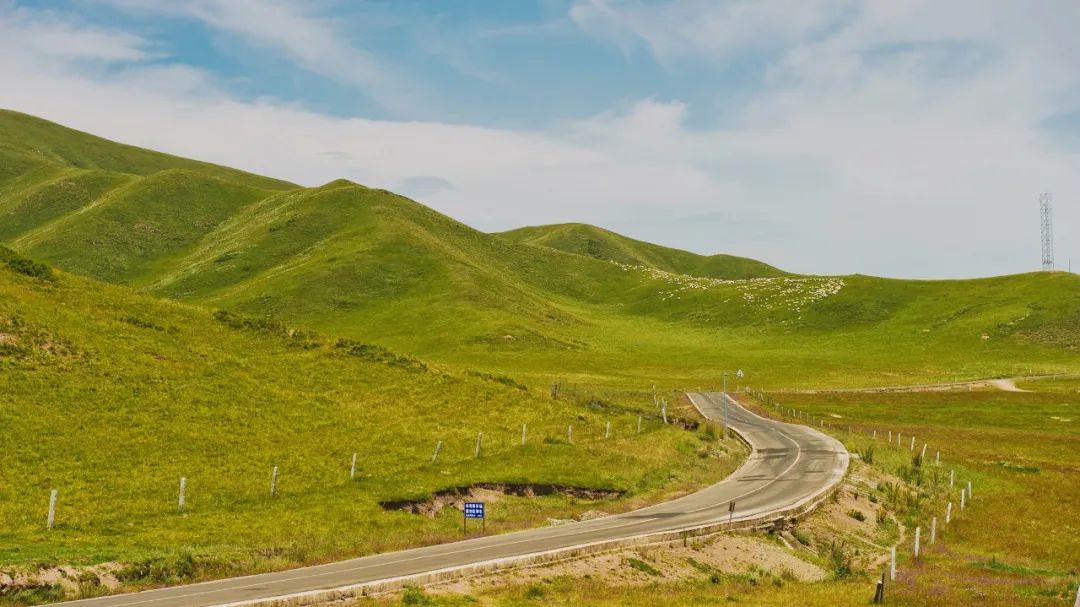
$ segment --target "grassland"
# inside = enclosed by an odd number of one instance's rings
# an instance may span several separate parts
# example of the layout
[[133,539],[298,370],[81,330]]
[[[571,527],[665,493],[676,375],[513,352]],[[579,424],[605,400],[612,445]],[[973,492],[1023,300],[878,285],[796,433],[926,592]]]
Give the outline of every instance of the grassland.
[[568,225],[525,228],[501,234],[483,234],[404,197],[342,180],[307,188],[109,142],[21,114],[0,111],[0,154],[8,167],[0,181],[0,238],[23,254],[93,278],[127,284],[148,293],[379,344],[460,368],[473,365],[545,383],[554,379],[618,387],[655,382],[671,389],[716,382],[716,370],[742,368],[761,386],[859,386],[1074,371],[1080,368],[1080,278],[1070,274],[1031,274],[962,281],[901,281],[862,276],[793,276],[760,262],[726,255],[702,256],[632,240],[591,226]]
[[[701,256],[644,243],[589,226],[563,224],[486,235],[401,196],[342,180],[311,188],[105,141],[24,115],[0,111],[0,239],[19,253],[0,251],[0,440],[9,447],[0,454],[0,564],[15,565],[125,563],[123,577],[133,586],[268,569],[454,538],[459,520],[448,512],[431,519],[381,509],[379,501],[407,499],[477,482],[530,482],[621,489],[628,497],[602,506],[561,497],[506,498],[491,527],[496,531],[597,508],[620,508],[719,478],[738,461],[729,445],[723,459],[709,458],[710,437],[648,422],[641,437],[629,433],[639,414],[652,415],[650,385],[673,399],[679,390],[718,386],[720,370],[743,369],[755,388],[858,387],[1080,371],[1080,276],[1044,273],[955,281],[902,281],[863,276],[794,276],[760,262],[731,256]],[[930,552],[919,574],[905,579],[897,600],[925,605],[935,581],[948,587],[948,600],[968,601],[984,582],[1002,590],[992,600],[1051,605],[1076,568],[1077,441],[1075,421],[1076,382],[1026,383],[1033,393],[785,394],[776,398],[857,429],[901,430],[927,440],[976,482],[979,517],[953,527],[944,553]],[[592,580],[559,582],[537,599],[520,587],[484,596],[482,602],[513,605],[547,600],[596,604],[706,603],[720,597],[766,604],[863,604],[866,576],[806,586],[750,589],[744,581],[622,590]],[[50,534],[42,528],[51,488],[60,489],[59,527]],[[189,478],[188,511],[175,511],[178,477]],[[899,449],[879,455],[882,466],[911,465]],[[281,469],[279,494],[268,497],[270,467]],[[568,388],[559,402],[545,395],[553,380]],[[476,432],[484,432],[484,457],[472,458]],[[438,465],[427,463],[437,440],[446,442]],[[360,453],[357,479],[347,478],[350,455]],[[607,420],[617,428],[614,440],[599,439]],[[535,440],[518,447],[522,422]],[[568,424],[575,425],[576,445],[564,442]]]
[[[886,487],[870,489],[881,508],[893,509],[906,531],[898,546],[898,580],[887,585],[887,604],[913,606],[974,604],[1005,607],[1020,605],[1072,605],[1080,580],[1080,484],[1080,428],[1076,425],[1080,406],[1080,380],[1027,382],[1020,385],[1032,392],[1016,393],[989,390],[887,394],[771,394],[768,399],[833,424],[825,430],[843,441],[850,451],[872,460],[872,467],[907,480],[909,488],[898,492]],[[569,604],[630,607],[660,604],[680,606],[735,603],[761,605],[851,606],[869,604],[880,567],[834,574],[820,583],[798,583],[755,570],[737,571],[718,576],[704,571],[695,581],[657,579],[647,585],[618,583],[602,575],[559,577],[526,584],[481,589],[469,595],[419,595],[359,601],[358,605],[413,603],[449,606],[471,604],[498,606]],[[971,479],[975,498],[960,512],[958,491]],[[917,562],[911,554],[914,527],[922,526],[922,556]],[[915,468],[909,440],[915,435],[917,456],[926,441],[928,457]],[[796,421],[771,406],[754,406],[765,415]],[[938,517],[937,543],[929,544],[930,518]],[[945,503],[954,503],[952,523],[944,524]],[[902,445],[887,444],[887,432],[902,434]],[[948,488],[948,471],[955,471],[957,486]],[[941,466],[933,463],[940,450]]]
[[[160,300],[49,269],[8,252],[0,256],[0,438],[2,442],[0,496],[0,569],[37,569],[44,566],[119,563],[120,580],[135,586],[278,568],[460,537],[460,520],[448,509],[434,518],[382,509],[379,502],[420,498],[442,489],[481,483],[528,483],[614,489],[627,492],[622,499],[593,501],[556,495],[534,499],[506,497],[493,506],[489,529],[494,532],[572,516],[589,509],[621,509],[720,478],[740,461],[740,448],[730,441],[721,448],[714,435],[662,425],[644,392],[599,394],[568,390],[556,402],[546,395],[548,386],[519,387],[511,378],[458,372],[374,347]],[[44,527],[49,490],[60,491],[56,529]],[[178,479],[189,479],[184,512],[177,510]],[[56,598],[56,588],[47,588],[11,601]],[[277,496],[269,496],[271,467],[280,468]],[[356,479],[348,478],[352,452],[359,454]],[[482,455],[474,458],[476,433],[484,432]],[[529,425],[529,444],[520,447],[520,427]],[[433,447],[444,441],[438,462],[430,464]],[[636,434],[637,415],[645,415],[644,432]],[[574,444],[566,442],[566,427],[574,425]],[[614,435],[605,441],[602,433],[610,420]]]

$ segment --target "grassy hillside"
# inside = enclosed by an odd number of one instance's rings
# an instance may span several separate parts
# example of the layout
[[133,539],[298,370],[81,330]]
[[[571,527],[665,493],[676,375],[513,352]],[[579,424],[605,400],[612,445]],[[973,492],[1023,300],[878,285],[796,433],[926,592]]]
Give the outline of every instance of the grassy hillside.
[[501,233],[501,236],[515,242],[554,249],[630,265],[646,266],[673,273],[702,277],[737,279],[784,276],[784,272],[772,266],[752,259],[723,254],[704,256],[632,239],[601,228],[585,224],[561,224],[544,226],[525,227]]
[[[573,393],[553,402],[545,385],[529,387],[490,374],[452,371],[360,342],[330,338],[160,300],[59,272],[0,249],[0,443],[0,468],[5,471],[0,494],[0,570],[54,564],[122,563],[120,579],[138,585],[273,568],[456,538],[461,520],[448,509],[434,518],[382,509],[379,502],[423,497],[442,489],[482,483],[537,483],[621,490],[627,495],[611,502],[555,496],[532,499],[505,497],[492,507],[491,531],[541,523],[548,517],[569,517],[591,508],[620,509],[723,476],[737,463],[741,449],[710,434],[662,425],[644,393]],[[49,490],[59,490],[57,528],[44,528]],[[178,478],[189,478],[185,512],[177,512]],[[279,467],[278,495],[269,496],[271,467]],[[484,433],[481,458],[474,457],[477,432]],[[356,478],[349,479],[352,452],[358,454]],[[437,441],[444,442],[436,465],[430,462]],[[522,424],[528,424],[528,444],[520,446]],[[569,424],[574,425],[574,444],[565,441]],[[644,413],[644,432],[636,434],[637,418]],[[606,423],[612,422],[612,438],[603,438]],[[0,584],[0,601],[12,598]]]
[[129,284],[147,292],[378,343],[460,367],[476,364],[546,383],[554,378],[616,386],[657,382],[673,387],[715,382],[718,369],[745,368],[758,383],[796,385],[894,383],[1075,370],[1080,360],[1080,282],[1074,274],[1036,274],[967,281],[899,281],[860,276],[828,277],[793,276],[756,261],[723,255],[706,257],[640,242],[595,227],[570,224],[486,235],[401,196],[341,180],[316,188],[301,188],[227,169],[116,144],[10,111],[0,114],[0,154],[9,159],[0,178],[0,239],[22,253],[95,278]]

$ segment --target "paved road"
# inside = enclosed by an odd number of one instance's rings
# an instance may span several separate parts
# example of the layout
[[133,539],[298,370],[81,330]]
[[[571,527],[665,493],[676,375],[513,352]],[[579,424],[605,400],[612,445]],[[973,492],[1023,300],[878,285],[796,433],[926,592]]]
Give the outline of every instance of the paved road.
[[[808,427],[764,419],[732,403],[728,415],[730,425],[750,443],[754,450],[746,463],[723,481],[691,495],[635,511],[582,522],[504,534],[348,560],[330,564],[67,603],[63,605],[86,607],[123,606],[169,607],[200,607],[236,604],[352,586],[501,560],[602,544],[644,536],[710,527],[729,520],[729,503],[735,501],[734,523],[771,520],[784,512],[813,503],[845,475],[849,456],[839,442]],[[691,399],[704,415],[717,420],[722,419],[721,394],[692,394]]]

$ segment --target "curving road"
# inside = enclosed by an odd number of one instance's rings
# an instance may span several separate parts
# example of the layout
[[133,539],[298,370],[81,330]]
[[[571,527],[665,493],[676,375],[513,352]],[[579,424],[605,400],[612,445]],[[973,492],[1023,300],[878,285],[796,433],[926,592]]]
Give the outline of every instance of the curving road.
[[[252,604],[275,599],[331,596],[334,591],[358,591],[403,582],[422,584],[456,572],[475,572],[514,564],[537,562],[560,555],[678,538],[680,533],[704,533],[728,527],[743,527],[768,524],[778,518],[801,514],[814,506],[845,476],[849,455],[838,441],[806,426],[783,423],[760,417],[730,401],[728,423],[753,448],[750,457],[735,473],[719,483],[682,498],[630,512],[582,522],[485,537],[377,555],[311,567],[70,602],[62,605],[85,607],[126,606],[165,607],[197,607]],[[705,417],[722,420],[722,394],[690,394],[691,401]],[[735,501],[735,513],[729,513],[730,502]]]

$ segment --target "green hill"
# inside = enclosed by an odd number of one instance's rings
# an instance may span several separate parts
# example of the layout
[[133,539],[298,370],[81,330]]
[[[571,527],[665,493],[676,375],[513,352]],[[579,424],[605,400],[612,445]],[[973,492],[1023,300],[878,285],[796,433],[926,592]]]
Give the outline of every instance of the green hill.
[[1076,369],[1080,285],[1075,274],[1034,274],[965,281],[902,281],[860,276],[832,277],[791,275],[757,261],[724,255],[702,256],[633,240],[599,228],[574,224],[520,229],[501,234],[484,234],[404,197],[342,180],[311,189],[113,143],[20,114],[0,113],[0,153],[11,159],[0,182],[0,239],[21,253],[94,278],[131,285],[144,292],[373,342],[461,367],[477,365],[544,382],[556,377],[588,383],[684,386],[716,381],[717,369],[745,368],[756,383],[856,385],[876,381],[898,383]]
[[545,247],[625,264],[651,267],[673,273],[716,278],[740,279],[784,276],[784,272],[767,264],[752,259],[728,255],[718,255],[704,256],[632,239],[598,227],[584,224],[559,224],[554,225],[519,228],[502,233],[503,237],[515,242]]
[[[553,402],[544,384],[530,389],[502,376],[447,369],[377,347],[171,302],[52,270],[0,247],[0,442],[0,468],[11,482],[0,483],[0,563],[4,568],[112,562],[130,566],[119,577],[135,585],[272,568],[455,538],[460,534],[460,518],[449,510],[434,518],[383,509],[379,503],[428,496],[438,490],[480,483],[532,483],[626,491],[625,499],[604,502],[604,508],[624,508],[667,491],[716,478],[738,463],[736,443],[723,446],[732,456],[719,466],[701,458],[695,449],[717,446],[715,436],[662,425],[642,393],[631,400],[624,394],[569,393]],[[582,512],[598,503],[556,495],[538,499],[504,497],[488,524],[495,531]],[[45,506],[51,489],[59,490],[57,529],[45,529]],[[188,478],[185,512],[177,512],[178,478]],[[272,467],[279,467],[278,494],[271,499],[268,489]],[[481,458],[474,457],[477,432],[484,432]],[[430,464],[436,441],[444,441],[437,464]],[[528,424],[529,444],[520,446],[521,424]],[[349,479],[352,454],[358,453],[356,478]],[[643,433],[635,434],[638,414],[646,414]],[[565,442],[567,425],[574,424],[574,445]],[[612,439],[602,438],[607,422],[613,425]],[[4,585],[0,601],[13,599]]]

